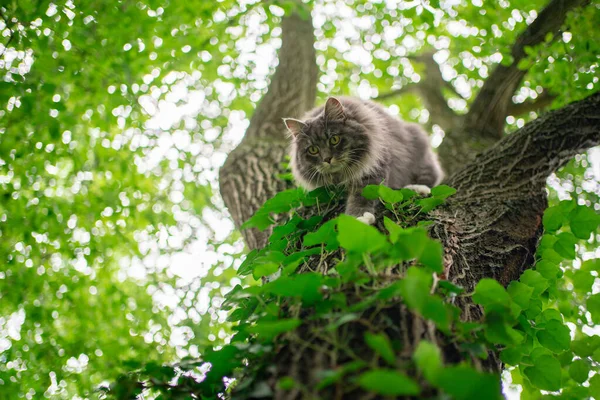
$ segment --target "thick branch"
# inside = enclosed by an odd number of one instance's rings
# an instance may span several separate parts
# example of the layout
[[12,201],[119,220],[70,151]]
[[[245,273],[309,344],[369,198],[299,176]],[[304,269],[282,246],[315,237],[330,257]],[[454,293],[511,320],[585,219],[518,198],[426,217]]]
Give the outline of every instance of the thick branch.
[[[298,117],[313,107],[316,96],[316,86],[318,70],[315,57],[313,28],[311,20],[302,20],[297,14],[283,18],[282,24],[283,35],[281,48],[279,52],[279,64],[272,78],[267,92],[260,102],[251,119],[250,125],[243,140],[237,148],[230,153],[219,174],[220,192],[238,229],[265,201],[290,185],[289,181],[280,180],[279,175],[284,172],[282,168],[288,145],[282,118],[287,117]],[[247,245],[252,249],[264,246],[270,232],[260,232],[253,229],[242,231]]]
[[471,198],[481,201],[499,197],[526,198],[543,190],[548,176],[562,166],[574,156],[593,146],[600,144],[600,91],[585,99],[544,115],[528,124],[520,130],[505,137],[489,149],[479,155],[469,164],[450,178],[448,183],[458,190],[458,197],[465,200]]
[[524,32],[520,34],[513,46],[511,53],[513,60],[510,66],[498,65],[484,84],[473,103],[466,119],[466,127],[472,134],[496,137],[501,137],[512,96],[527,72],[518,68],[519,61],[526,56],[525,47],[534,46],[543,42],[548,33],[557,34],[565,20],[567,13],[575,8],[589,4],[589,0],[551,0],[549,4],[541,11],[536,19]]

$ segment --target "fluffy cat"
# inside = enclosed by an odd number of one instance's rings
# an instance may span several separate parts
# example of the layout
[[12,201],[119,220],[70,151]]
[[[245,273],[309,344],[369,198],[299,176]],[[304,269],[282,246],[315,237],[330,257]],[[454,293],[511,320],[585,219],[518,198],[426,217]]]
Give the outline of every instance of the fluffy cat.
[[391,115],[381,106],[373,102],[349,97],[334,98],[330,97],[325,104],[308,112],[302,120],[286,118],[284,122],[292,138],[290,154],[292,171],[297,183],[310,190],[320,186],[339,185],[345,186],[349,192],[346,213],[357,217],[364,222],[371,224],[375,221],[373,214],[376,202],[365,199],[361,194],[365,185],[382,183],[393,188],[410,187],[418,192],[426,193],[441,181],[443,174],[438,161],[430,146],[428,136],[418,125],[407,123]]

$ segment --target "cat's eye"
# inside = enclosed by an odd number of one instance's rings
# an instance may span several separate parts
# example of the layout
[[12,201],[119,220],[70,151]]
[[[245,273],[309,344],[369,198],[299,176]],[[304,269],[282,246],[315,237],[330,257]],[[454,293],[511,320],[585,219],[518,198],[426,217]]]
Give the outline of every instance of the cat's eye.
[[312,155],[315,155],[319,153],[319,149],[318,147],[313,145],[308,148],[308,153]]
[[341,140],[339,135],[333,135],[329,140],[330,144],[335,146],[336,145],[340,143],[340,139]]

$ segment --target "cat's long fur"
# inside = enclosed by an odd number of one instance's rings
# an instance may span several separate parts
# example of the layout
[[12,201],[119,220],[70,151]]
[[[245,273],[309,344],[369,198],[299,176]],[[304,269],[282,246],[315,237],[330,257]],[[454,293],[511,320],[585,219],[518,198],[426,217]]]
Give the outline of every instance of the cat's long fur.
[[[417,125],[405,122],[391,115],[381,106],[373,102],[349,97],[329,98],[325,105],[312,109],[302,120],[286,119],[285,123],[292,135],[292,142],[290,150],[291,166],[294,177],[301,186],[311,189],[325,185],[345,185],[350,192],[346,212],[351,215],[360,216],[364,213],[373,211],[374,203],[363,198],[361,194],[363,187],[369,184],[384,184],[393,188],[402,188],[408,185],[424,185],[431,187],[439,183],[443,176],[439,163],[429,144],[429,139],[425,132]],[[309,146],[317,146],[320,154],[312,155],[308,153]],[[334,146],[330,141],[336,134],[341,141]],[[332,156],[330,163],[324,162]]]

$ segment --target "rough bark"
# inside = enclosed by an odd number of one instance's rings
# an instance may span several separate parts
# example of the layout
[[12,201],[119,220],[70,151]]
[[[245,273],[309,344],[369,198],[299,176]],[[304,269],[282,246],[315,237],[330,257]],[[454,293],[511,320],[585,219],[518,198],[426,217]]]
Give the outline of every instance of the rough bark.
[[[291,182],[280,179],[279,175],[286,171],[282,167],[289,143],[285,135],[285,128],[282,121],[283,117],[298,117],[313,107],[316,96],[317,68],[315,58],[313,25],[311,20],[304,20],[295,14],[282,20],[282,46],[279,52],[279,64],[272,78],[267,92],[260,102],[251,119],[250,125],[243,140],[237,148],[231,152],[219,173],[220,192],[238,229],[244,221],[250,218],[263,203],[278,192],[290,187]],[[253,229],[241,231],[246,243],[250,249],[260,248],[266,244],[269,233]]]

